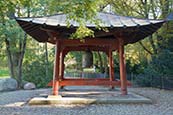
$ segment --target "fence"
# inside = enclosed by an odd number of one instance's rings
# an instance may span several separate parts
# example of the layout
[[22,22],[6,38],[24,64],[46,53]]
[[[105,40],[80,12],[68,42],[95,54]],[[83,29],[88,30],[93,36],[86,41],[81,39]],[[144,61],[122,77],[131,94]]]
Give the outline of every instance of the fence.
[[[134,86],[151,87],[153,87],[163,89],[173,89],[173,76],[157,76],[141,75],[136,75],[132,73],[131,74],[127,74],[127,80],[131,81]],[[105,73],[89,72],[65,72],[64,76],[66,77],[77,78],[108,78],[109,76],[109,75]],[[120,79],[119,74],[117,73],[115,73],[115,77],[116,79]]]
[[163,89],[173,89],[173,76],[155,76],[143,75],[139,75],[129,74],[131,75],[127,75],[127,77],[134,85],[146,87],[151,87]]
[[64,75],[65,78],[71,77],[72,78],[107,78],[108,76],[108,75],[104,73],[92,72],[65,72]]
[[162,89],[173,89],[173,76],[167,76],[153,77],[152,75],[151,86],[152,87],[156,87]]

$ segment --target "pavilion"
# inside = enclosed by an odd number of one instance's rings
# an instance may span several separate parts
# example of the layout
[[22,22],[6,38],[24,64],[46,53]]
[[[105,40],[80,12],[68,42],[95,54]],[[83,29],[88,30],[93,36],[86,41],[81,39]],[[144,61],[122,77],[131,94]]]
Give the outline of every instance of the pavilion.
[[[41,17],[21,18],[16,18],[17,21],[22,28],[27,33],[35,39],[40,42],[48,42],[56,45],[56,50],[55,57],[54,72],[53,81],[48,85],[52,85],[53,89],[53,95],[58,95],[59,87],[64,86],[74,86],[91,85],[116,86],[121,86],[121,93],[126,96],[127,92],[127,86],[132,84],[126,79],[126,70],[124,50],[124,46],[127,44],[131,44],[136,42],[152,34],[160,28],[168,20],[157,20],[143,19],[131,17],[120,16],[115,14],[105,13],[98,13],[96,17],[103,22],[99,26],[109,29],[108,33],[102,30],[98,30],[94,24],[87,22],[86,26],[91,29],[95,32],[94,38],[88,37],[85,38],[84,42],[82,42],[78,39],[68,39],[70,35],[74,32],[79,25],[76,21],[70,21],[71,26],[68,29],[66,21],[66,14],[58,14],[50,16]],[[100,78],[86,79],[82,78],[78,79],[70,79],[64,78],[64,58],[67,53],[71,51],[85,51],[88,49],[94,51],[101,51],[106,53],[108,57],[109,69],[109,78]],[[115,80],[114,69],[113,57],[112,52],[117,51],[119,55],[120,76],[120,80]]]

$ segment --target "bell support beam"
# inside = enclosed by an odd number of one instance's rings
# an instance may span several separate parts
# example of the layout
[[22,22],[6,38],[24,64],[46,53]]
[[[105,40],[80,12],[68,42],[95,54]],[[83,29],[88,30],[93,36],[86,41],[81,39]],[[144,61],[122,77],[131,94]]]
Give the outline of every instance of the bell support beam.
[[124,47],[124,43],[122,42],[124,42],[123,38],[118,38],[118,47],[119,59],[120,73],[121,88],[121,91],[122,95],[127,95],[127,86],[126,71],[125,60]]
[[61,41],[64,46],[65,47],[69,47],[67,46],[71,47],[76,46],[74,47],[78,46],[82,47],[83,45],[84,47],[86,46],[93,47],[91,46],[96,47],[100,47],[98,46],[103,47],[107,47],[111,46],[112,48],[112,49],[116,50],[118,45],[118,43],[116,41],[118,40],[114,39],[108,39],[110,40],[105,39],[93,38],[95,39],[91,38],[87,38],[89,39],[86,39],[86,41],[81,41],[77,39],[62,39],[62,41]]

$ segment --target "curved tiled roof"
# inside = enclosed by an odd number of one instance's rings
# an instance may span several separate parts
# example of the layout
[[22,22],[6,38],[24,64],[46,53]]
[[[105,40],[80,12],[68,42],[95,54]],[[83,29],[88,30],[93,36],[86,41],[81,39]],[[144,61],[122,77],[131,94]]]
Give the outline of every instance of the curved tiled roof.
[[[107,13],[98,13],[96,17],[96,19],[99,19],[102,23],[101,22],[99,26],[101,27],[105,27],[109,29],[109,32],[103,32],[105,31],[99,32],[97,32],[102,30],[96,30],[96,25],[92,23],[86,22],[86,26],[92,29],[96,32],[96,37],[99,36],[99,37],[108,38],[114,36],[115,36],[115,34],[120,32],[124,34],[125,37],[126,35],[125,41],[126,45],[128,43],[132,43],[136,42],[141,39],[145,38],[146,36],[150,35],[158,29],[159,29],[164,22],[166,22],[166,20],[159,20],[143,19],[131,17],[121,16],[113,14]],[[20,25],[26,32],[37,40],[41,42],[45,42],[48,41],[49,36],[47,34],[44,30],[41,29],[41,27],[45,27],[51,30],[55,30],[60,33],[63,33],[63,35],[72,33],[73,31],[74,33],[74,28],[75,28],[79,26],[79,24],[78,23],[74,21],[70,21],[70,24],[73,28],[67,28],[66,15],[64,14],[57,14],[55,15],[42,17],[22,18],[16,18],[17,21]],[[99,35],[99,33],[102,33],[102,35]]]
[[[99,14],[95,17],[98,19],[102,21],[103,22],[99,25],[102,27],[125,27],[123,26],[129,27],[142,26],[152,24],[160,23],[164,21],[165,20],[155,20],[143,19],[131,17],[119,16],[114,14],[104,13],[97,13]],[[44,24],[52,26],[58,26],[56,25],[63,26],[67,26],[66,17],[66,15],[64,14],[57,14],[57,15],[41,17],[29,18],[20,18],[16,19],[19,21],[23,21],[30,22],[38,24]],[[78,27],[79,25],[78,23],[74,21],[70,21],[70,24],[75,27]],[[86,25],[88,27],[95,27],[96,25],[92,23],[87,22]]]

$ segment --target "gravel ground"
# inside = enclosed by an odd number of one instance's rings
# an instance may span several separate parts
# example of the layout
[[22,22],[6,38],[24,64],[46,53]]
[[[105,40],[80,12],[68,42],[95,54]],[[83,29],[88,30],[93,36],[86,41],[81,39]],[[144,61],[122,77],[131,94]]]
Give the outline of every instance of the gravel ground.
[[47,92],[51,90],[49,89],[43,89],[26,91],[22,90],[9,92],[0,92],[0,115],[173,115],[173,91],[167,90],[162,90],[151,88],[129,88],[129,91],[134,92],[140,95],[142,95],[151,99],[152,99],[153,103],[154,104],[113,104],[83,105],[55,105],[35,106],[29,106],[25,103],[34,96],[38,96],[39,94],[43,94],[44,96],[45,92]]

